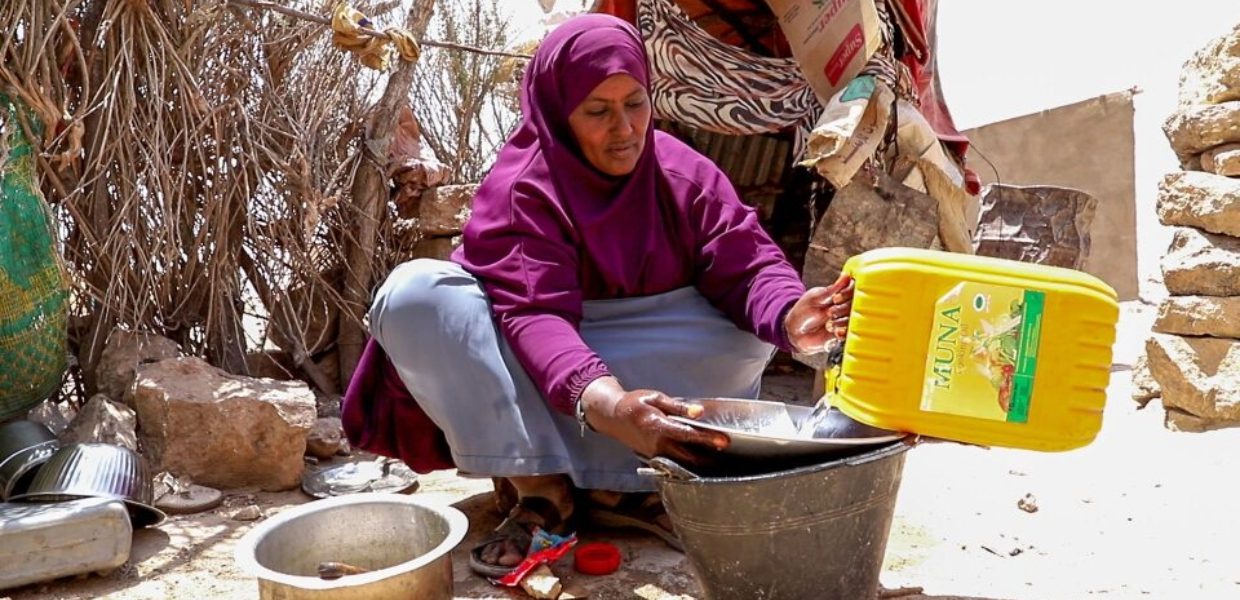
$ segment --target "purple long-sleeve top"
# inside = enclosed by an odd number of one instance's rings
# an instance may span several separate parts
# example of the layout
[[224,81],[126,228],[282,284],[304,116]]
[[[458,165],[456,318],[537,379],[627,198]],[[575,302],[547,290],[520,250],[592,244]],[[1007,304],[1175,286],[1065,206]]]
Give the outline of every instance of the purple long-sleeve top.
[[653,295],[691,285],[740,327],[784,349],[789,347],[782,325],[784,314],[805,290],[800,278],[758,222],[755,210],[744,205],[726,177],[713,163],[670,135],[648,128],[645,147],[634,171],[625,177],[610,177],[594,169],[579,151],[567,122],[568,115],[604,78],[626,73],[649,87],[644,47],[632,25],[606,15],[590,15],[571,19],[546,38],[526,71],[522,98],[524,119],[501,151],[494,168],[479,188],[461,246],[452,258],[477,277],[487,291],[499,327],[529,375],[554,408],[570,415],[585,386],[610,372],[600,357],[585,344],[579,333],[583,301]]

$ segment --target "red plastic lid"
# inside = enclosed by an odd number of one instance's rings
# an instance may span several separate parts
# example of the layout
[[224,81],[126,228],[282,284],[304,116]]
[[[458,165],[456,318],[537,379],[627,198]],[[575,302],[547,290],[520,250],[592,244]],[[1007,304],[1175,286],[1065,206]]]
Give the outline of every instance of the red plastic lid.
[[621,555],[619,549],[610,543],[602,542],[594,542],[578,545],[574,552],[574,568],[579,572],[589,575],[605,575],[615,572],[621,564]]

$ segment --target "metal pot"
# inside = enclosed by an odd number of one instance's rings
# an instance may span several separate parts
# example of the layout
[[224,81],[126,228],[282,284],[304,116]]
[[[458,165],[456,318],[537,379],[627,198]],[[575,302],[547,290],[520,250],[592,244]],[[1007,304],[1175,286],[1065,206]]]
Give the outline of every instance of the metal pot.
[[132,450],[116,445],[93,443],[80,443],[68,445],[56,451],[39,470],[25,492],[11,497],[13,501],[54,502],[90,497],[116,499],[124,502],[130,512],[134,529],[158,524],[166,518],[165,514],[152,506],[153,486],[152,476],[142,456]]
[[[284,511],[253,529],[239,542],[235,556],[238,566],[259,579],[259,597],[268,600],[332,599],[337,600],[362,599],[374,600],[415,598],[452,600],[454,592],[450,551],[462,541],[469,527],[465,515],[455,508],[429,503],[415,496],[375,493],[365,493],[326,499]],[[317,576],[318,565],[328,562],[347,563],[370,571],[326,581]]]
[[27,489],[38,469],[54,452],[59,446],[55,435],[44,425],[33,421],[19,420],[0,426],[0,501],[21,493]]

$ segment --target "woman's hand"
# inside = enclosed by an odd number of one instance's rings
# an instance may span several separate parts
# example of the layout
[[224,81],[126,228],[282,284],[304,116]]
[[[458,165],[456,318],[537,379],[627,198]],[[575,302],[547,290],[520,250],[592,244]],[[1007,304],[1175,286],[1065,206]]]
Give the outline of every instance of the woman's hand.
[[796,301],[785,317],[784,328],[794,349],[803,354],[812,354],[823,351],[828,340],[832,338],[843,339],[847,334],[854,288],[854,280],[848,275],[842,274],[831,286],[810,288]]
[[644,457],[664,456],[685,464],[696,464],[701,462],[691,446],[705,446],[715,450],[723,450],[730,441],[724,433],[701,430],[669,419],[671,415],[695,418],[701,414],[702,407],[676,399],[654,390],[641,390],[625,391],[616,378],[608,376],[597,379],[589,384],[580,399],[587,423],[597,431],[616,439]]

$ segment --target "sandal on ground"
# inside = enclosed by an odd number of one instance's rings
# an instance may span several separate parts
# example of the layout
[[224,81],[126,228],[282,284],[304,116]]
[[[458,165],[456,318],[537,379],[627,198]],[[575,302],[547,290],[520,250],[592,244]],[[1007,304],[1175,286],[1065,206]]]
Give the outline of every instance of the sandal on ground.
[[589,497],[590,502],[587,509],[586,518],[595,525],[611,528],[636,528],[650,533],[658,537],[675,550],[683,552],[683,547],[676,534],[670,527],[670,518],[667,528],[659,523],[661,517],[666,518],[667,513],[657,493],[627,493],[619,494],[619,499],[613,501],[603,500],[607,494],[591,493]]
[[528,551],[536,528],[540,527],[551,533],[562,533],[567,525],[555,504],[550,499],[534,496],[529,496],[519,500],[505,519],[492,533],[470,551],[469,566],[475,573],[491,579],[498,579],[511,572],[516,565],[504,566],[487,562],[482,559],[483,552],[489,546],[497,542],[509,542],[519,550],[523,557]]

